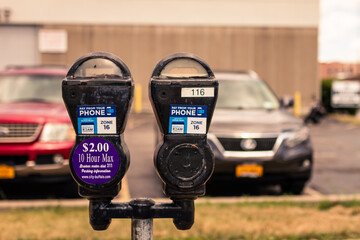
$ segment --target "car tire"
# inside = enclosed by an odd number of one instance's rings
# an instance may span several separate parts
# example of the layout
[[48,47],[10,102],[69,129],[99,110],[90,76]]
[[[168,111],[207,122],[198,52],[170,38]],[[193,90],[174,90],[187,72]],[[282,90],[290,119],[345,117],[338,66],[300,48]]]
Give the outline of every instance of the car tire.
[[304,181],[291,181],[293,182],[289,182],[281,184],[281,189],[283,194],[289,194],[298,195],[302,194],[303,191],[305,187],[306,182]]

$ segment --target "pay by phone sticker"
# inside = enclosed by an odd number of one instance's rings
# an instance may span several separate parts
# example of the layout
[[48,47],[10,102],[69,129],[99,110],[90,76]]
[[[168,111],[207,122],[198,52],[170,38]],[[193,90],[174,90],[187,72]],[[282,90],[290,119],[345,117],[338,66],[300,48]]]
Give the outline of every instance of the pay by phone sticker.
[[206,134],[207,114],[207,106],[199,106],[177,105],[171,105],[170,110],[169,129],[169,133],[178,134]]
[[78,128],[78,134],[116,134],[116,106],[112,105],[107,106],[77,106]]
[[104,139],[98,138],[92,138],[81,142],[79,146],[75,150],[73,156],[72,162],[73,168],[77,176],[83,181],[87,183],[94,184],[100,184],[105,183],[111,180],[116,174],[118,170],[119,166],[119,156],[117,151],[113,145],[108,141]]

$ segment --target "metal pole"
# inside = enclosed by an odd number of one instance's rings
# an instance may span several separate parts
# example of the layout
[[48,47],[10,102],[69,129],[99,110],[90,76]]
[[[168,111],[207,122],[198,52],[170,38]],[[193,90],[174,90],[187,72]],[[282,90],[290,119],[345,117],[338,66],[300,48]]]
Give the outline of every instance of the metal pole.
[[152,218],[146,219],[134,219],[133,217],[131,226],[132,228],[132,240],[153,240],[153,220]]

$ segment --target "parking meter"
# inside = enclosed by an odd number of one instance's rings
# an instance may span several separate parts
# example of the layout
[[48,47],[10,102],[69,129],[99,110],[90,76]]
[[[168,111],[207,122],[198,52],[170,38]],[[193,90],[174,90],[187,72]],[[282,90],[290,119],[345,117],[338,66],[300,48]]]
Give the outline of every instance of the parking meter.
[[161,132],[163,137],[163,142],[158,146],[154,157],[154,161],[157,172],[163,182],[163,189],[165,194],[173,199],[192,199],[205,194],[205,184],[211,176],[214,168],[214,157],[210,147],[207,142],[207,134],[213,114],[218,94],[218,82],[209,66],[201,59],[193,54],[185,53],[178,53],[169,56],[160,61],[156,66],[152,74],[149,86],[151,102]]
[[121,181],[129,165],[129,152],[123,139],[123,134],[132,100],[134,86],[130,71],[123,61],[111,53],[95,52],[80,57],[70,68],[62,84],[62,92],[64,101],[69,115],[76,133],[76,142],[72,150],[69,163],[72,176],[79,186],[79,194],[83,197],[91,199],[111,199],[117,195],[121,188]]

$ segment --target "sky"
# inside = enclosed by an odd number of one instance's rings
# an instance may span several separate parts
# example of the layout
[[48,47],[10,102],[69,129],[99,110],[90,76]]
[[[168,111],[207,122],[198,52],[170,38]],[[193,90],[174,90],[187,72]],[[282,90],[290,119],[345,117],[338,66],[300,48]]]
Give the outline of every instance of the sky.
[[319,58],[320,62],[332,62],[336,61],[341,62],[360,62],[360,0],[321,0],[320,15],[319,40]]

